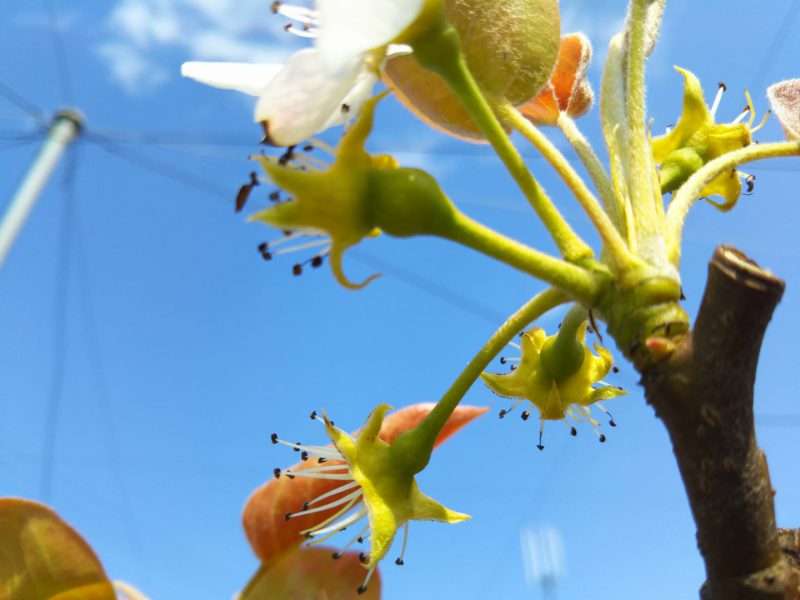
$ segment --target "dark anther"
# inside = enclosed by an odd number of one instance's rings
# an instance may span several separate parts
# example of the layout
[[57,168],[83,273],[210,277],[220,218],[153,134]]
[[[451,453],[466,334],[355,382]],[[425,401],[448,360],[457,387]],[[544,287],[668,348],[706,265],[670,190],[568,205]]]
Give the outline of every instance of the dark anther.
[[570,435],[574,437],[577,436],[577,430],[573,425],[570,429]]
[[273,472],[274,472],[274,476],[276,479],[280,478],[281,474],[281,469],[279,468],[275,468]]
[[724,82],[720,81],[719,83],[718,81],[718,87],[722,89],[723,91],[727,91],[727,86]]
[[595,332],[591,326],[587,326],[587,330],[586,328],[587,333],[592,334]]
[[306,152],[310,152],[314,150],[314,148],[313,144],[307,144],[301,149]]
[[335,560],[337,560],[341,558],[341,554],[339,552],[336,552],[332,553],[332,558]]
[[308,460],[309,456],[308,452],[306,451],[302,451],[301,454],[301,460],[304,461]]
[[521,418],[523,421],[527,421],[530,416],[530,412],[528,411],[523,411],[521,414]]
[[341,105],[341,109],[342,113],[349,113],[350,109],[350,107],[348,104],[344,103]]
[[289,31],[292,29],[292,24],[290,23],[286,23],[283,28],[284,30],[288,32]]
[[267,242],[263,242],[258,245],[258,249],[262,254],[268,250],[269,246]]
[[272,254],[269,252],[263,252],[262,254],[262,258],[266,261],[270,261],[272,258]]
[[606,436],[602,434],[600,434],[599,439],[600,442],[603,443],[606,441]]
[[292,515],[293,514],[289,512],[284,515],[284,519],[287,521],[289,521],[291,519]]
[[363,537],[358,537],[357,540],[358,543],[363,543],[364,539]]
[[277,444],[278,442],[278,437],[277,433],[272,433],[270,437],[271,441],[273,444]]
[[543,451],[545,447],[541,444],[537,444],[536,447],[541,451]]
[[249,183],[242,185],[237,194],[235,205],[235,212],[240,212],[244,207],[248,199],[253,187],[259,185],[259,181],[255,172],[251,172],[250,176],[251,180]]
[[302,273],[302,265],[300,264],[295,264],[292,269],[292,273],[296,276],[300,276]]
[[499,362],[504,365],[507,361],[506,357],[500,357]]
[[747,189],[747,193],[752,193],[754,189],[754,183],[755,177],[754,175],[750,175],[745,178],[745,182]]
[[302,507],[302,511],[307,511],[309,508],[309,503],[305,501]]
[[279,157],[278,162],[279,165],[284,166],[290,162],[294,157],[294,151],[296,146],[292,145],[292,146],[287,147],[286,152]]
[[290,479],[294,479],[295,477],[295,475],[294,474],[287,471],[285,474],[286,477]]
[[366,553],[362,552],[360,552],[359,557],[359,559],[361,563],[365,563],[369,561],[368,560]]
[[367,590],[366,586],[362,586],[364,585],[357,587],[357,593],[360,595],[366,592]]
[[515,365],[511,365],[510,368],[511,372],[512,371],[516,370],[517,366]]
[[615,366],[612,367],[612,372],[616,374],[617,373],[619,373],[619,367]]
[[279,9],[281,5],[281,3],[279,0],[275,0],[271,5],[271,11],[273,14],[277,14]]
[[271,192],[268,197],[270,201],[275,202],[277,202],[280,198],[280,193],[278,190],[274,190],[276,191]]
[[297,442],[292,448],[294,452],[299,452],[300,450],[299,446],[301,445],[301,442]]
[[508,411],[504,409],[501,409],[499,412],[499,418],[502,419],[505,417]]
[[312,268],[316,268],[322,265],[323,261],[323,256],[319,255],[312,258],[310,265],[311,264]]
[[319,457],[318,460],[318,464],[321,464],[327,462],[328,459],[321,457]]
[[310,415],[309,419],[310,418],[312,420],[316,420],[317,416],[317,412],[315,409]]
[[398,557],[395,561],[395,564],[399,566],[403,566],[404,564],[404,563],[403,559],[399,558]]
[[308,532],[304,534],[304,538],[307,539],[311,539],[315,536],[312,533]]
[[680,293],[680,299],[681,301],[686,300],[686,297],[682,288],[681,286]]
[[617,425],[614,419],[612,417],[609,422],[609,425],[612,427],[616,427]]
[[603,339],[596,324],[592,310],[588,310],[588,316],[589,322],[592,328],[596,334],[600,344],[604,344]]

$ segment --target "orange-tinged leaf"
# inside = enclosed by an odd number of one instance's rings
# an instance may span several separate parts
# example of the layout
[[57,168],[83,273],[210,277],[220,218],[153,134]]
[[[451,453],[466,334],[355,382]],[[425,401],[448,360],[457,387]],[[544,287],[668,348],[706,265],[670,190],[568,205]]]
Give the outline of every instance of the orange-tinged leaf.
[[21,499],[0,499],[0,600],[114,600],[116,596],[99,560],[91,548],[76,531],[67,524],[54,512],[44,505]]
[[549,83],[536,98],[521,107],[520,111],[534,123],[542,125],[554,125],[562,112],[574,118],[582,116],[592,107],[594,95],[586,76],[592,53],[592,47],[587,37],[581,33],[562,36],[558,59]]
[[379,600],[381,595],[381,584],[378,570],[373,574],[365,592],[359,595],[357,591],[362,584],[367,573],[359,559],[359,553],[354,551],[346,552],[337,560],[332,559],[333,549],[316,547],[314,548],[297,548],[284,554],[278,559],[261,567],[248,584],[241,595],[240,600]]
[[[335,514],[339,507],[333,508],[310,515],[295,517],[287,521],[284,515],[301,510],[303,503],[340,486],[343,482],[330,480],[299,477],[293,478],[281,477],[269,481],[255,490],[246,503],[243,513],[243,526],[247,537],[255,553],[262,561],[266,562],[285,550],[301,543],[303,539],[301,532]],[[383,421],[380,437],[389,444],[401,433],[417,426],[434,407],[434,403],[421,403],[406,407],[388,415]],[[437,438],[436,445],[441,443],[472,420],[488,411],[487,407],[459,406],[450,417]],[[291,470],[295,471],[316,466],[316,461],[311,459],[292,466]],[[325,464],[335,464],[334,460]]]

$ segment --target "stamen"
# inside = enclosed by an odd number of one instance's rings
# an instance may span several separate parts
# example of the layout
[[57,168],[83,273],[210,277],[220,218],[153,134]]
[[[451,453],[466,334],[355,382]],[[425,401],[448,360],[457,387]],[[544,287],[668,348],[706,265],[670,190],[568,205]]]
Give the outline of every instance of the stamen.
[[401,550],[400,557],[396,559],[395,564],[399,566],[404,565],[404,556],[407,544],[409,527],[407,520],[404,524],[403,540]]
[[352,480],[352,482],[341,486],[330,491],[322,494],[318,496],[312,500],[305,503],[304,507],[309,507],[321,501],[330,497],[357,487],[359,486],[358,482]]
[[309,142],[316,148],[318,148],[333,157],[337,156],[336,155],[336,150],[328,144],[323,141],[316,138],[309,138]]
[[357,590],[357,594],[362,594],[366,592],[369,581],[373,574],[376,568],[371,568],[368,572],[364,581],[361,586]]
[[352,481],[352,477],[349,473],[345,474],[335,474],[313,473],[306,473],[309,469],[304,470],[292,471],[285,471],[286,476],[291,478],[296,477],[305,477],[315,479],[335,480],[346,481]]
[[500,411],[499,416],[501,419],[505,417],[505,415],[512,411],[520,405],[520,404],[525,400],[521,398],[516,400],[509,409]]
[[521,350],[521,346],[517,343],[512,341],[508,344],[515,348],[519,350]]
[[299,37],[308,38],[316,38],[318,34],[318,28],[314,27],[308,26],[304,24],[302,29],[297,28],[291,23],[287,23],[284,27],[284,31],[291,34],[295,35]]
[[297,155],[293,158],[300,164],[307,167],[309,170],[318,171],[324,171],[330,168],[331,165],[322,160],[313,156],[305,155]]
[[287,18],[304,23],[310,23],[317,24],[319,15],[318,11],[305,7],[288,4],[284,4],[277,2],[273,4],[273,14],[279,14]]
[[754,105],[750,94],[748,90],[745,90],[745,94],[747,101],[747,105],[750,111],[750,117],[748,121],[748,126],[751,127],[756,117]]
[[[309,534],[313,537],[324,535],[333,531],[338,531],[356,522],[368,514],[367,508],[362,505],[358,510],[351,515],[344,518],[330,525],[325,522],[327,526],[321,528],[317,527],[307,530]],[[352,499],[336,516],[344,515],[355,504],[356,500]]]
[[273,252],[274,255],[278,255],[291,253],[321,246],[326,244],[330,244],[330,237],[323,238],[325,239],[320,239],[290,247],[282,248],[278,250]]
[[751,128],[751,133],[754,133],[760,130],[765,124],[772,112],[771,110],[767,110],[759,124],[755,127]]
[[743,173],[744,172],[738,172],[740,176],[744,178],[744,180],[746,187],[746,194],[751,194],[754,189],[754,182],[756,178],[755,175]]
[[603,412],[609,417],[609,425],[612,427],[616,427],[616,423],[613,417],[610,412],[603,405],[598,402],[594,404]]
[[344,457],[333,446],[321,446],[305,445],[297,443],[291,443],[279,438],[274,432],[271,436],[271,442],[274,444],[282,444],[290,447],[296,451],[307,451],[310,455],[321,456],[329,459],[340,460],[344,460]]
[[726,84],[720,81],[719,84],[718,90],[713,103],[710,111],[712,119],[714,119],[722,97],[727,88]]
[[333,464],[321,466],[312,467],[295,471],[288,470],[285,472],[296,474],[302,473],[311,474],[329,472],[340,470],[345,470],[350,469],[346,463],[342,463],[340,464]]
[[364,533],[368,531],[369,527],[369,523],[361,529],[361,531],[338,551],[333,554],[333,559],[339,559],[346,550],[355,543],[357,542],[361,543],[363,541],[363,537]]
[[537,448],[541,451],[545,450],[544,449],[542,442],[544,424],[544,420],[540,418],[539,437],[539,443],[537,444]]
[[[353,492],[332,502],[313,508],[305,509],[295,513],[290,513],[290,518],[308,515],[323,511],[343,504],[362,494],[361,488]],[[289,517],[287,514],[287,521]]]
[[751,110],[751,108],[749,105],[745,106],[743,110],[732,123],[733,124],[737,124],[741,122],[748,114]]
[[565,417],[563,420],[564,424],[568,427],[570,431],[570,435],[574,437],[577,436],[577,429],[569,423]]

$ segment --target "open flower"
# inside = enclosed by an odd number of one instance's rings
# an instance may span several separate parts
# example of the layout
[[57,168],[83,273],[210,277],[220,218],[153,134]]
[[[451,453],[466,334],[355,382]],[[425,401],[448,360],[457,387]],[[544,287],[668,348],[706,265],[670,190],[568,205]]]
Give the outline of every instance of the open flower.
[[258,97],[254,119],[263,124],[266,134],[265,141],[280,146],[294,145],[328,128],[342,123],[351,114],[356,114],[362,105],[371,95],[386,56],[407,53],[409,48],[403,45],[389,45],[394,41],[403,42],[415,28],[424,28],[425,23],[435,17],[442,0],[349,0],[345,2],[317,0],[315,9],[275,1],[272,10],[300,24],[286,26],[288,32],[315,39],[315,47],[303,49],[292,55],[284,66],[235,63],[187,62],[182,67],[182,75],[212,86],[240,91]]
[[[713,105],[709,108],[706,104],[700,82],[692,72],[675,67],[685,77],[682,115],[676,126],[667,134],[652,140],[652,148],[654,159],[660,166],[661,191],[667,193],[676,190],[697,170],[711,160],[749,145],[751,141],[751,134],[759,129],[763,122],[754,128],[755,112],[750,97],[747,93],[747,108],[731,123],[719,124],[714,120],[725,86],[721,83]],[[722,210],[728,210],[735,205],[741,192],[741,179],[748,180],[748,186],[752,186],[752,177],[734,170],[717,176],[702,190],[703,196],[719,195],[726,199],[724,203],[711,202]],[[749,114],[748,122],[742,121]]]
[[[595,405],[608,415],[608,411],[598,402],[626,394],[621,388],[610,386],[602,381],[612,367],[613,360],[608,350],[595,344],[596,355],[589,350],[585,343],[586,321],[575,331],[563,324],[560,333],[548,337],[542,328],[533,328],[522,334],[520,342],[521,357],[517,359],[502,359],[513,362],[510,373],[482,373],[482,380],[495,393],[501,396],[516,399],[510,409],[501,411],[501,418],[525,401],[529,402],[539,411],[540,425],[538,449],[542,449],[542,433],[545,420],[563,420],[573,436],[578,430],[567,420],[568,416],[576,422],[588,422],[602,442],[606,438],[599,430],[599,422],[590,416],[590,406]],[[556,343],[559,336],[568,343],[560,346]],[[526,421],[531,412],[525,410],[521,415]],[[609,424],[616,426],[612,418]]]
[[561,38],[558,59],[550,79],[538,96],[520,108],[520,112],[536,125],[555,125],[562,112],[572,118],[583,116],[593,106],[594,94],[587,78],[587,71],[592,57],[592,45],[583,33],[567,34]]
[[[253,495],[245,511],[245,526],[254,549],[265,560],[294,543],[281,535],[274,517],[276,503],[285,506],[287,501],[299,509],[280,515],[280,522],[288,531],[301,534],[312,544],[322,543],[339,532],[352,527],[364,518],[368,520],[333,558],[337,559],[351,546],[369,539],[370,551],[361,555],[368,573],[359,591],[365,590],[378,562],[386,555],[398,530],[403,527],[403,546],[396,564],[402,565],[408,537],[408,522],[414,520],[432,520],[454,523],[470,517],[447,508],[420,492],[414,477],[417,461],[407,445],[394,445],[397,437],[413,428],[412,424],[421,422],[433,405],[415,405],[402,410],[383,420],[390,407],[382,404],[372,412],[364,426],[354,436],[338,428],[325,416],[312,415],[312,419],[323,423],[334,446],[310,446],[282,441],[276,434],[272,436],[273,443],[287,445],[301,453],[304,463],[282,471],[276,470],[276,479]],[[485,410],[474,407],[458,407],[436,439],[437,444]],[[266,526],[258,526],[253,522],[261,516],[266,522]],[[300,529],[293,526],[296,521],[307,526]],[[267,510],[266,518],[258,507]]]
[[[344,251],[366,237],[378,234],[370,209],[370,178],[373,171],[394,169],[398,166],[392,157],[385,155],[371,156],[364,149],[364,143],[371,130],[377,97],[367,105],[352,128],[344,135],[337,150],[333,164],[325,170],[319,170],[317,162],[296,163],[291,153],[280,158],[256,156],[272,182],[293,197],[252,215],[251,220],[262,221],[288,233],[285,237],[270,244],[262,244],[262,251],[266,256],[278,244],[304,237],[315,236],[321,238],[288,249],[292,250],[324,245],[324,248],[312,261],[313,265],[321,264],[323,258],[329,255],[332,270],[337,280],[348,289],[360,289],[376,276],[371,277],[361,283],[353,283],[343,274],[342,259]],[[282,248],[276,252],[284,253],[287,248]],[[295,265],[297,274],[301,265]]]

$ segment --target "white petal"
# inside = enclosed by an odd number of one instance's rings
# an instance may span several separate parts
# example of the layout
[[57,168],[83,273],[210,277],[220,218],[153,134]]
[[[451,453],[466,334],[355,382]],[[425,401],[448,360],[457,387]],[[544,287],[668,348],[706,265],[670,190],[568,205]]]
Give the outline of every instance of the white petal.
[[327,126],[342,109],[342,105],[358,81],[363,69],[363,61],[360,56],[352,59],[348,65],[343,65],[342,72],[339,76],[334,76],[325,68],[317,48],[308,48],[295,53],[263,93],[256,106],[255,121],[267,121],[270,141],[279,146],[294,145],[324,130]]
[[388,44],[414,22],[426,0],[316,0],[319,13],[319,34],[316,41],[328,68],[333,72],[339,72],[352,58],[374,48]]
[[[354,117],[359,114],[363,104],[373,96],[373,89],[379,78],[369,69],[363,68],[357,77],[349,93],[345,96],[340,105],[325,125],[323,129],[327,129],[341,124]],[[341,109],[341,105],[347,105],[348,109],[346,112]]]
[[204,84],[223,89],[229,89],[255,96],[260,96],[283,67],[283,65],[273,64],[261,64],[222,62],[185,62],[181,68],[182,76],[190,78]]

